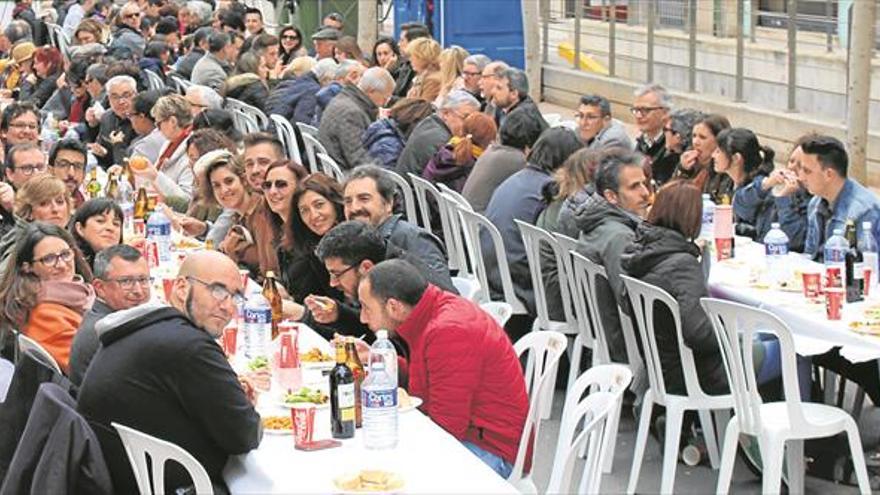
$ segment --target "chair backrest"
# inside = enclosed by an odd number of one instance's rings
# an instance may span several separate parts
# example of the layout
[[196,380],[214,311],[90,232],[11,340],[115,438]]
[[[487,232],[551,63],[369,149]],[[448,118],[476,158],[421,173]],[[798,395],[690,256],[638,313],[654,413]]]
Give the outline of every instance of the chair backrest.
[[318,160],[320,171],[329,177],[331,177],[341,184],[345,182],[345,174],[340,166],[328,155],[324,153],[317,153],[316,157]]
[[681,328],[681,319],[680,308],[677,302],[672,296],[662,289],[629,276],[621,275],[631,301],[633,314],[643,346],[650,385],[653,390],[656,402],[665,405],[667,394],[656,338],[655,311],[659,304],[665,305],[670,315],[674,328],[687,395],[695,399],[709,399],[702,389],[696,374],[696,366],[691,349],[684,344]]
[[544,407],[542,402],[551,396],[547,393],[548,387],[554,387],[553,379],[560,359],[567,347],[567,339],[562,333],[551,331],[540,331],[527,333],[514,344],[514,350],[521,359],[527,355],[527,363],[525,377],[525,383],[530,399],[529,409],[520,442],[516,460],[511,474],[508,480],[513,481],[521,479],[530,440],[537,443],[539,434],[541,412]]
[[776,336],[779,344],[782,368],[783,389],[789,420],[793,430],[801,429],[803,431],[810,428],[803,413],[799,388],[793,339],[787,325],[775,315],[764,310],[741,304],[713,298],[702,298],[701,303],[711,322],[716,335],[727,374],[734,403],[735,412],[742,434],[757,435],[761,430],[761,421],[760,408],[762,401],[758,388],[753,363],[754,358],[752,342],[757,333],[769,333]]
[[403,177],[393,170],[387,169],[385,171],[390,178],[396,183],[401,194],[404,208],[406,220],[414,225],[418,225],[418,219],[416,205],[412,187]]
[[161,90],[165,88],[165,83],[158,74],[151,70],[147,69],[142,71],[146,76],[148,88],[151,90]]
[[50,43],[52,43],[61,53],[65,58],[69,58],[69,54],[70,40],[62,27],[57,24],[47,23]]
[[192,82],[179,76],[175,75],[169,75],[170,79],[176,84],[178,91],[181,95],[185,95],[187,89],[194,85]]
[[41,344],[29,337],[19,332],[17,336],[19,351],[21,353],[27,353],[32,355],[37,360],[50,367],[59,374],[63,375],[62,371],[56,360]]
[[441,232],[448,256],[450,269],[454,271],[458,270],[461,257],[456,248],[448,217],[448,210],[445,206],[444,200],[439,190],[433,183],[412,173],[407,173],[412,183],[420,215],[420,225],[425,229],[433,232],[431,221],[431,202],[428,197],[433,200],[433,207],[437,209],[441,225]]
[[437,184],[440,195],[441,218],[447,222],[450,237],[447,241],[447,245],[451,244],[450,259],[455,258],[454,264],[457,268],[460,276],[474,278],[473,269],[468,264],[466,233],[463,229],[462,224],[458,210],[461,208],[473,211],[471,205],[462,195],[443,184]]
[[511,305],[515,314],[524,314],[528,311],[516,295],[511,277],[506,253],[500,232],[496,226],[483,215],[463,208],[458,209],[466,235],[468,261],[473,273],[481,287],[480,301],[492,301],[491,294],[489,290],[487,269],[482,253],[482,242],[480,234],[481,230],[486,230],[492,243],[498,265],[504,297],[504,301]]
[[498,323],[502,327],[506,325],[513,313],[513,309],[509,304],[502,302],[491,302],[480,303],[481,310],[482,309],[491,315]]
[[523,240],[528,262],[535,298],[537,318],[541,328],[549,328],[550,318],[547,297],[547,290],[544,275],[548,271],[542,259],[542,246],[546,246],[550,249],[555,260],[561,299],[565,320],[572,332],[577,328],[576,318],[572,307],[570,288],[564,258],[565,254],[557,240],[553,235],[541,228],[518,219],[513,219],[521,233]]
[[325,147],[320,142],[317,137],[317,134],[310,134],[302,130],[299,123],[296,125],[301,128],[306,155],[311,165],[311,170],[313,173],[322,171],[317,156],[319,154],[324,154],[329,156]]
[[240,132],[245,135],[260,132],[261,130],[258,122],[252,115],[237,109],[230,109],[230,113],[232,114],[234,126]]
[[[118,432],[132,467],[141,495],[164,495],[164,468],[166,461],[171,460],[178,462],[186,469],[194,482],[195,492],[199,494],[213,494],[213,489],[209,476],[201,463],[185,450],[174,444],[154,437],[126,426],[113,422],[112,425]],[[148,471],[147,455],[150,459],[150,471]],[[152,471],[152,478],[148,475]]]
[[479,283],[475,280],[476,279],[456,276],[457,277],[452,277],[452,281],[460,296],[473,302],[479,303],[480,287]]
[[277,137],[283,143],[289,159],[299,164],[303,164],[301,153],[297,141],[295,132],[293,127],[287,119],[280,115],[276,114],[272,114],[268,117],[274,125]]
[[236,99],[227,97],[225,103],[227,109],[231,111],[239,111],[244,113],[256,120],[259,130],[267,129],[269,126],[269,119],[262,110],[253,106]]
[[317,138],[318,132],[318,128],[308,124],[300,122],[296,122],[296,126],[299,128],[300,132],[304,135],[309,135]]

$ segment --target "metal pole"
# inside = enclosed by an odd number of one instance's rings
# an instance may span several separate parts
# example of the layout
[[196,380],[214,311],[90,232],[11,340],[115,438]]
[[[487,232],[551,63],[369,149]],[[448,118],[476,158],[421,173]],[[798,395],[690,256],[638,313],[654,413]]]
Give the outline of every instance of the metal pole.
[[797,0],[787,0],[788,22],[788,85],[787,89],[788,97],[788,111],[793,112],[797,111],[796,104],[796,96],[797,42]]
[[616,0],[610,0],[609,38],[609,62],[608,69],[610,77],[614,77],[616,72]]
[[550,0],[542,0],[541,7],[541,13],[543,25],[542,28],[542,62],[545,64],[549,63],[549,29],[550,7]]
[[853,2],[852,13],[852,29],[850,62],[848,67],[849,79],[847,103],[847,142],[850,165],[848,175],[863,184],[867,183],[867,173],[866,152],[868,131],[871,76],[871,64],[874,41],[874,35],[877,6],[875,0]]
[[825,11],[826,33],[826,49],[828,53],[832,52],[833,48],[833,39],[834,23],[832,5],[832,0],[825,0]]
[[581,19],[583,15],[583,0],[575,0],[574,38],[574,49],[572,65],[575,70],[580,70],[580,65],[579,63],[581,50]]
[[750,40],[751,44],[756,42],[756,32],[758,17],[758,11],[760,7],[760,3],[752,0],[747,1],[752,1],[751,5],[750,14]]
[[689,0],[689,14],[688,21],[689,25],[688,58],[688,92],[696,92],[696,65],[697,45],[696,41],[697,23],[697,0]]
[[649,83],[653,82],[654,76],[654,35],[655,13],[655,0],[647,0],[645,4],[648,10],[647,21],[647,62],[646,81]]
[[743,2],[748,0],[736,0],[736,65],[735,88],[735,102],[744,102],[743,92],[744,66],[744,7]]
[[538,19],[539,4],[535,0],[522,2],[522,26],[524,33],[524,57],[525,69],[530,90],[529,93],[533,100],[537,101],[541,101],[542,86],[541,75],[542,71],[541,62],[540,30],[539,25],[535,20]]

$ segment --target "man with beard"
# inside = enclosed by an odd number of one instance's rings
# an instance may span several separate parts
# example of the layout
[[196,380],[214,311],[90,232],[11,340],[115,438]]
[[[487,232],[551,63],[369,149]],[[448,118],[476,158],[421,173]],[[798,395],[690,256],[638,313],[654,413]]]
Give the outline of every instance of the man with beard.
[[262,191],[262,185],[266,175],[269,166],[273,163],[285,159],[285,154],[283,145],[274,135],[266,133],[247,134],[244,139],[244,158],[246,178],[248,183],[254,191]]
[[53,148],[49,158],[50,172],[63,181],[72,200],[74,208],[78,208],[86,199],[81,187],[85,178],[85,169],[87,161],[87,154],[85,146],[81,141],[73,138],[61,139]]

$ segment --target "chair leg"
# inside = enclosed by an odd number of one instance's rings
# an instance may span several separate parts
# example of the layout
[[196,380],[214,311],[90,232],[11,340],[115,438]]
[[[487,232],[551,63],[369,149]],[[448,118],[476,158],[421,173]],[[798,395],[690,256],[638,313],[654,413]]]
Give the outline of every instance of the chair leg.
[[570,391],[580,372],[580,364],[583,348],[581,335],[579,333],[574,340],[571,356],[571,362],[566,390],[566,392]]
[[609,414],[613,415],[607,420],[606,427],[606,436],[605,441],[607,453],[602,470],[603,473],[610,473],[612,472],[616,442],[622,406],[622,399],[616,403],[614,410]]
[[857,384],[858,389],[854,398],[852,413],[853,418],[857,425],[863,411],[865,396],[866,398],[866,392],[861,388]]
[[712,469],[718,469],[719,465],[718,440],[716,434],[711,410],[699,410],[698,413],[703,433],[708,455]]
[[650,422],[653,406],[653,393],[650,388],[645,394],[643,402],[636,441],[627,493],[631,495],[635,492],[637,485],[644,453],[646,446]]
[[553,401],[555,390],[555,385],[558,372],[558,362],[548,377],[549,381],[549,384],[546,389],[542,411],[540,411],[540,419],[545,420],[549,419],[552,415]]
[[804,493],[804,478],[805,474],[804,453],[804,445],[803,440],[799,439],[788,440],[785,450],[785,459],[787,468],[788,488],[788,493],[793,494]]
[[782,468],[784,453],[784,442],[773,438],[759,438],[763,469],[762,476],[762,492],[766,494],[777,494],[781,492]]
[[724,439],[723,449],[721,453],[721,462],[716,490],[717,494],[725,494],[729,492],[733,469],[735,464],[737,451],[737,444],[739,437],[739,426],[737,418],[733,417],[727,423]]
[[675,474],[678,461],[680,439],[681,435],[683,416],[684,411],[678,408],[667,405],[666,412],[666,419],[665,440],[660,493],[665,494],[672,494],[675,480]]
[[859,489],[862,494],[867,494],[871,493],[871,488],[867,472],[866,464],[859,433],[856,423],[851,420],[847,420],[845,426],[850,446],[851,454],[853,458],[853,463],[859,486]]

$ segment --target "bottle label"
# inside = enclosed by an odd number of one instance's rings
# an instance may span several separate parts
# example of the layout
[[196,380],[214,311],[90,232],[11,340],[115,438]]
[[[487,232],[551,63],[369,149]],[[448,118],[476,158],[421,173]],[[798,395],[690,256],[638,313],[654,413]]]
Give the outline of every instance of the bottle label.
[[397,388],[391,389],[363,390],[362,395],[362,402],[363,408],[388,408],[397,407]]
[[834,248],[826,248],[824,254],[824,259],[826,264],[831,263],[844,263],[845,261],[846,250],[842,249]]
[[355,421],[355,387],[354,382],[350,384],[341,384],[337,386],[337,394],[338,408],[340,412],[341,421]]
[[170,223],[164,223],[152,224],[147,224],[147,237],[166,236],[171,236],[171,227]]
[[775,243],[771,242],[766,244],[765,245],[765,252],[767,256],[774,255],[788,255],[788,245],[785,243]]
[[244,318],[246,323],[271,324],[272,320],[272,313],[270,308],[261,309],[257,308],[244,308]]

